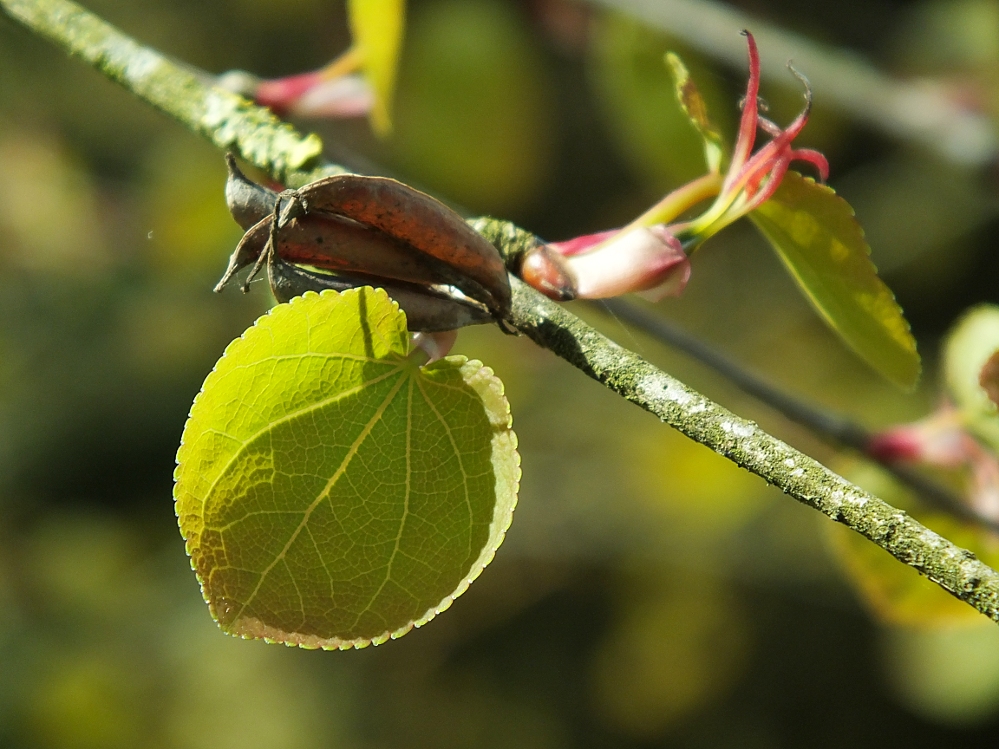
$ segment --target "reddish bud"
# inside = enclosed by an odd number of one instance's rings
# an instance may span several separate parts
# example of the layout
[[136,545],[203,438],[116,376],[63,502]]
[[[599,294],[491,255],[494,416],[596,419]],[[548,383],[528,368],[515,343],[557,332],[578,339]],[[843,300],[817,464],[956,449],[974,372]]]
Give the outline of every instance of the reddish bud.
[[890,462],[899,461],[924,463],[941,467],[954,468],[967,462],[969,455],[969,443],[974,440],[965,432],[958,411],[946,405],[929,416],[919,421],[894,427],[874,435],[868,444],[866,452],[877,459]]
[[576,282],[563,257],[548,245],[538,245],[523,255],[519,275],[526,283],[555,301],[570,301],[576,298]]

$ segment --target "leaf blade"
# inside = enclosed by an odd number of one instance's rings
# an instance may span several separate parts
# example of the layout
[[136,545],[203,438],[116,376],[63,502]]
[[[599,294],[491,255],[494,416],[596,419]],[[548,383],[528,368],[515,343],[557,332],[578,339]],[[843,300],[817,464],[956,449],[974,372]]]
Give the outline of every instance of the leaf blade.
[[869,257],[870,248],[849,204],[827,187],[789,170],[774,196],[750,214],[752,221],[766,238],[819,314],[859,356],[885,377],[905,389],[912,389],[920,377],[921,363],[909,326],[891,291],[880,279]]
[[369,288],[340,294],[309,295],[275,309],[229,347],[196,399],[178,456],[175,495],[180,527],[211,611],[224,632],[309,647],[338,648],[361,647],[403,635],[450,606],[493,557],[512,518],[519,475],[519,456],[501,383],[483,365],[455,356],[422,370],[407,360],[406,319],[384,293]]

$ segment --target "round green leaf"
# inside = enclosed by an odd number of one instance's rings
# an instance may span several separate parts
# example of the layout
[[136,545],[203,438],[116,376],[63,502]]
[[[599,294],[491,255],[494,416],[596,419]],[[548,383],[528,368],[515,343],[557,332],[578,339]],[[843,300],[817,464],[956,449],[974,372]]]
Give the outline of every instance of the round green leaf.
[[768,240],[817,311],[850,347],[886,378],[906,389],[915,387],[922,365],[909,326],[891,291],[881,280],[869,257],[870,249],[851,206],[831,189],[793,172],[787,172],[774,196],[749,215]]
[[343,293],[308,294],[273,309],[227,349],[194,402],[178,454],[175,500],[181,531],[213,616],[226,633],[307,647],[338,648],[361,647],[398,637],[449,607],[490,561],[510,524],[521,470],[509,410],[500,381],[481,363],[454,356],[422,368],[409,356],[405,316],[383,291],[364,288]]

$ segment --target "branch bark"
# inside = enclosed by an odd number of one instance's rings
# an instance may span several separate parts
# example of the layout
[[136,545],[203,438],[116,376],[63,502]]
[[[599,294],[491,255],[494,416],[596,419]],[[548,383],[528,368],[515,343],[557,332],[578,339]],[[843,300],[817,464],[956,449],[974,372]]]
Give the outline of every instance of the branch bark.
[[[766,480],[797,500],[850,527],[993,620],[999,622],[999,574],[974,556],[922,525],[903,512],[855,486],[807,456],[761,430],[755,423],[740,418],[606,337],[563,308],[511,276],[514,303],[509,324],[594,379],[690,437]],[[233,150],[280,181],[293,187],[344,169],[320,161],[321,142],[314,135],[304,137],[268,112],[233,94],[211,87],[208,77],[143,46],[69,0],[0,0],[0,10],[85,61],[142,99],[224,149]],[[509,258],[535,243],[533,235],[509,223],[491,218],[471,222]]]
[[665,344],[678,349],[714,370],[745,392],[836,447],[852,449],[881,466],[902,483],[914,490],[923,501],[961,519],[978,525],[999,535],[999,521],[984,515],[968,504],[957,494],[910,466],[898,461],[891,461],[871,454],[869,450],[873,434],[862,426],[842,416],[825,410],[778,388],[751,372],[698,338],[673,326],[662,317],[623,299],[611,299],[589,304],[594,310],[612,313],[614,317]]

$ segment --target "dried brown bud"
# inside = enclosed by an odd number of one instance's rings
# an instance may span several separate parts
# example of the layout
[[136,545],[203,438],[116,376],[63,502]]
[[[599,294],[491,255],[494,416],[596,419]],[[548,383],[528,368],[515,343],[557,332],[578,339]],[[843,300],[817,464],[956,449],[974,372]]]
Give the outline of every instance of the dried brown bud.
[[232,154],[226,154],[226,161],[229,173],[225,191],[227,205],[234,219],[243,229],[247,230],[268,216],[273,212],[277,197],[275,192],[250,180],[240,171]]

